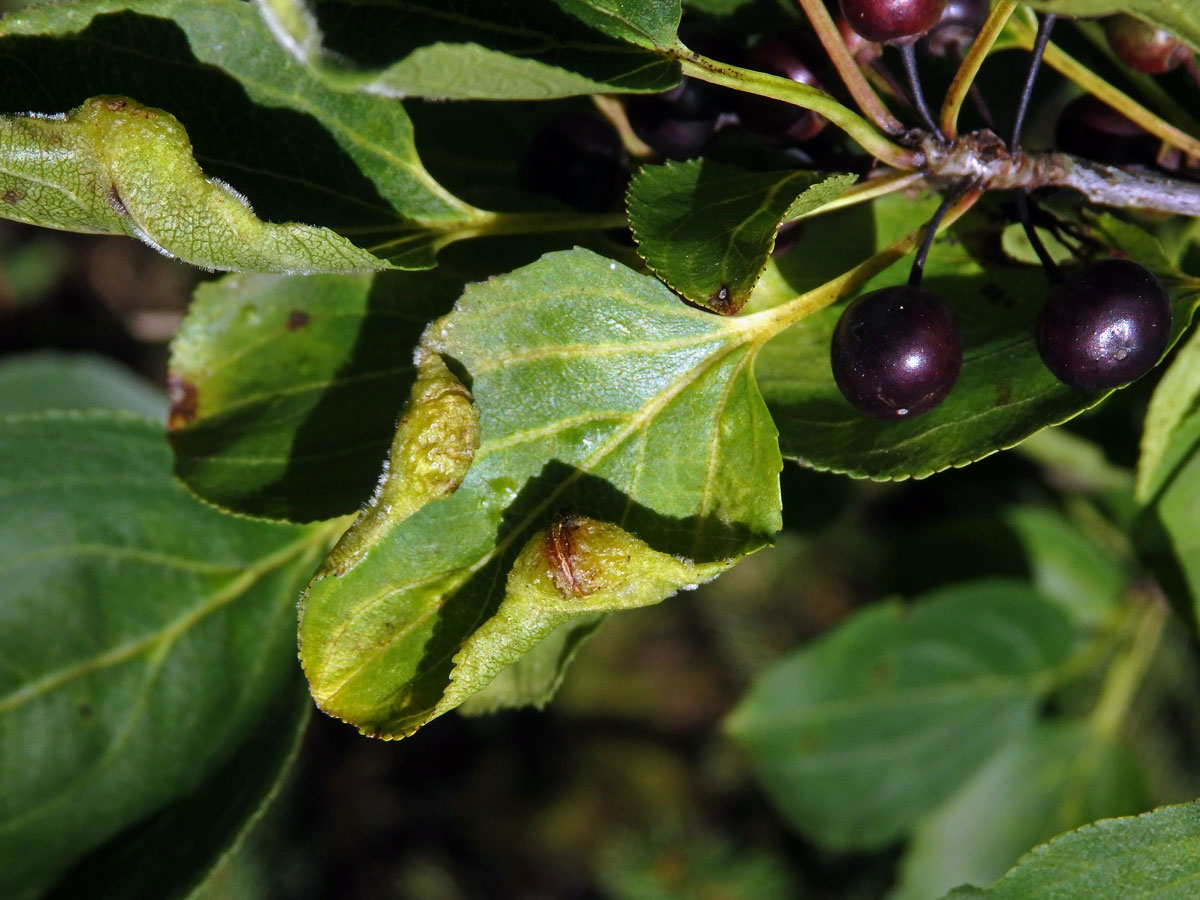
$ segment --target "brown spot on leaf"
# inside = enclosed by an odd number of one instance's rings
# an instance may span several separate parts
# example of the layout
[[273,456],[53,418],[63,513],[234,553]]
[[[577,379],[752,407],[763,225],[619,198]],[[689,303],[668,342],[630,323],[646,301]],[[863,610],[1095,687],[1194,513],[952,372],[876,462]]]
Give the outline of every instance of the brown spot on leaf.
[[996,385],[996,397],[995,406],[1000,407],[1009,405],[1012,401],[1012,385],[1007,382],[1002,382]]
[[309,314],[305,312],[297,310],[290,313],[287,320],[287,329],[290,331],[295,331],[300,329],[307,325],[311,318]]
[[179,376],[171,375],[168,379],[168,390],[171,403],[168,419],[168,431],[176,431],[188,425],[195,419],[198,408],[198,396],[196,387],[192,384]]
[[711,311],[724,316],[731,316],[740,311],[748,298],[736,296],[731,288],[727,285],[723,285],[704,302],[703,306]]
[[106,108],[110,111],[117,111],[126,107],[127,103],[125,100],[118,98],[114,98],[106,101]]
[[594,574],[588,570],[581,560],[575,533],[586,520],[571,516],[560,516],[545,530],[542,543],[542,550],[559,593],[565,598],[586,596],[597,589]]
[[106,192],[106,199],[112,209],[120,215],[128,215],[128,211],[120,195],[115,187],[110,187]]
[[92,718],[94,714],[93,707],[87,703],[82,703],[79,708],[79,713],[82,718],[87,719]]
[[10,188],[3,195],[4,202],[14,206],[22,199],[23,195],[19,192]]

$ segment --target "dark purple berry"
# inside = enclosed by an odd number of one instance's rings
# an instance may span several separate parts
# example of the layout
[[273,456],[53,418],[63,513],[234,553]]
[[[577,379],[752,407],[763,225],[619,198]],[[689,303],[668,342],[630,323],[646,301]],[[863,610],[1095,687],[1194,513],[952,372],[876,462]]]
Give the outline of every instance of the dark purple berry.
[[1191,50],[1169,32],[1127,14],[1122,13],[1106,18],[1105,23],[1106,35],[1110,46],[1116,55],[1132,68],[1143,73],[1158,75],[1175,69],[1191,55]]
[[1066,105],[1060,113],[1055,128],[1056,145],[1061,151],[1116,165],[1139,164],[1149,166],[1154,164],[1160,141],[1149,132],[1097,98],[1089,94],[1077,98]]
[[558,115],[548,121],[533,137],[520,162],[518,177],[520,185],[524,189],[548,195],[580,211],[599,212],[613,209],[621,203],[629,176],[626,164],[626,154],[618,134],[607,120],[596,114],[571,112]]
[[839,33],[851,55],[861,64],[875,60],[883,53],[881,45],[865,38],[851,27],[844,14],[839,11],[835,20]]
[[688,158],[696,155],[713,135],[720,112],[709,84],[686,77],[677,87],[660,94],[629,97],[625,105],[630,124],[637,136],[658,153],[671,158]]
[[860,297],[845,309],[834,331],[830,359],[835,380],[844,397],[860,411],[878,418],[891,420],[916,417],[939,405],[952,390],[961,370],[963,354],[961,338],[950,310],[931,291],[905,284],[878,290]]
[[853,30],[869,40],[881,43],[920,36],[938,23],[947,0],[840,0],[842,13]]
[[943,57],[960,58],[974,40],[987,18],[989,11],[989,0],[948,0],[939,20],[928,32],[922,42],[923,48],[933,56]]
[[[730,110],[742,93],[685,76],[677,87],[659,94],[629,96],[625,101],[625,108],[632,128],[641,140],[663,156],[674,158],[687,158],[697,155],[716,131],[721,114]],[[690,49],[707,57],[737,65],[742,63],[742,49],[730,37],[726,29],[685,16],[678,33],[680,40]]]
[[[740,123],[762,136],[792,143],[802,143],[819,133],[825,125],[825,119],[811,111],[795,105],[749,93],[741,93],[736,106]],[[814,87],[819,87],[818,80],[803,58],[806,54],[797,34],[765,39],[751,49],[748,67]]]
[[1168,295],[1158,278],[1146,268],[1128,259],[1107,259],[1087,266],[1053,289],[1037,323],[1037,346],[1043,362],[1063,383],[1089,391],[1123,386],[1147,373],[1163,355],[1169,338],[1172,316]]

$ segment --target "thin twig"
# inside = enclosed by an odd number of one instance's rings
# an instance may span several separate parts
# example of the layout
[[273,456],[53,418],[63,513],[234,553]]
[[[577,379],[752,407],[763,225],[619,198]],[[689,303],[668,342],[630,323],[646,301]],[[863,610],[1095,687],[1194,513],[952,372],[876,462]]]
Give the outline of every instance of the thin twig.
[[925,172],[934,182],[949,183],[965,177],[977,179],[984,190],[1035,190],[1042,187],[1062,187],[1076,190],[1092,203],[1117,208],[1137,208],[1200,217],[1200,183],[1131,171],[1058,152],[1009,154],[1002,142],[988,131],[967,135],[948,146],[931,137],[924,142]]

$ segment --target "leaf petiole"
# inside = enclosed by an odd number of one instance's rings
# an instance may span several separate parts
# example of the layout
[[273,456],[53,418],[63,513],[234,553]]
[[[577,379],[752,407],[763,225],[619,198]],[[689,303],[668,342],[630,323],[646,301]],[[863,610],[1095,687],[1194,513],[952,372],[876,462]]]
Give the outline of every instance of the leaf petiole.
[[816,112],[844,131],[867,152],[882,162],[899,169],[910,170],[918,167],[923,161],[920,152],[897,145],[878,132],[868,121],[827,94],[813,87],[784,78],[712,60],[681,47],[678,57],[685,75],[717,85],[790,103]]

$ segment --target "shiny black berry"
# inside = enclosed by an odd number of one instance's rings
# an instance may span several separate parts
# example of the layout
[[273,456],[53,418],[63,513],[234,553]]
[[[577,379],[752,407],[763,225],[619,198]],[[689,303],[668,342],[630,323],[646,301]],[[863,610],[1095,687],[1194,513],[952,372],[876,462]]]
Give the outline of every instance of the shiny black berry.
[[1072,154],[1115,165],[1141,164],[1148,167],[1154,165],[1160,141],[1149,132],[1097,98],[1089,94],[1071,101],[1062,110],[1055,125],[1055,138],[1058,149]]
[[987,18],[989,11],[989,0],[948,0],[939,20],[928,32],[922,42],[923,48],[932,55],[941,57],[960,58],[974,40]]
[[626,154],[618,134],[607,120],[596,114],[571,112],[557,115],[546,123],[533,137],[520,162],[518,180],[524,189],[548,195],[580,211],[599,212],[616,208],[621,204],[629,176],[626,164]]
[[891,420],[915,417],[939,405],[951,391],[960,373],[963,356],[961,337],[950,310],[930,290],[905,284],[878,290],[860,297],[845,309],[834,331],[831,350],[833,376],[845,398],[859,410],[874,417]]
[[946,4],[946,0],[840,0],[841,9],[850,27],[856,32],[871,41],[884,42],[919,36],[937,24]]
[[1112,389],[1138,379],[1155,365],[1166,349],[1173,317],[1167,293],[1158,278],[1142,265],[1126,259],[1108,259],[1089,265],[1053,289],[1037,323],[1037,346],[1043,362],[1063,383],[1087,390]]
[[[749,93],[741,93],[738,98],[736,108],[741,124],[762,136],[789,143],[801,143],[815,136],[825,126],[825,119],[811,111],[795,105]],[[805,60],[809,49],[803,46],[799,34],[789,34],[765,39],[750,50],[748,67],[814,87],[820,87],[817,78]]]
[[720,109],[716,104],[712,86],[686,76],[677,87],[661,94],[629,97],[625,104],[628,117],[635,134],[658,153],[669,158],[683,159],[697,155],[715,132]]
[[1150,74],[1162,74],[1176,68],[1191,55],[1191,50],[1169,32],[1127,14],[1123,13],[1106,18],[1105,31],[1110,47],[1126,64],[1138,71]]

